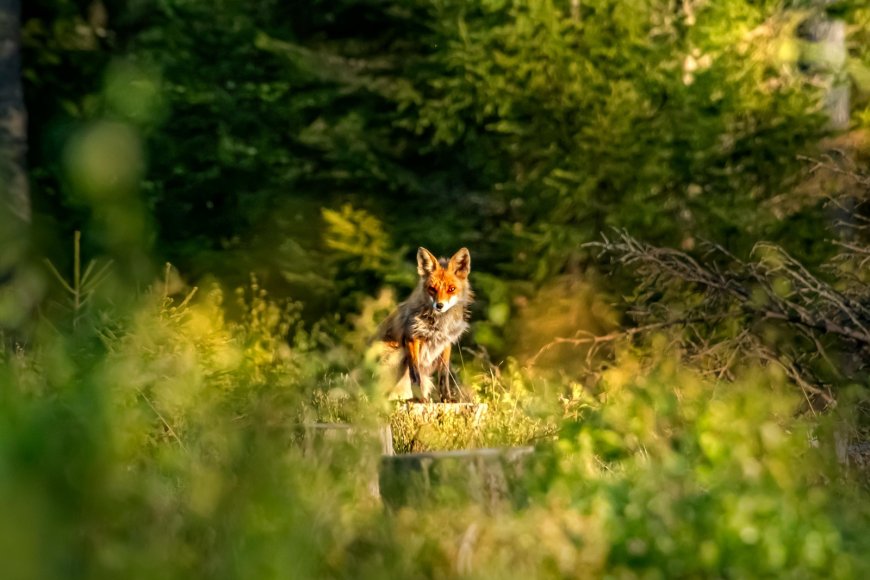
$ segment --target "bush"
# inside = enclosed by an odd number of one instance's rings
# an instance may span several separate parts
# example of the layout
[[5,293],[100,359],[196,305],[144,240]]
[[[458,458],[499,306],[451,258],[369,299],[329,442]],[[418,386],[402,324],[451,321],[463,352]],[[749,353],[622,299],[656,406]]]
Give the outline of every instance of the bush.
[[[372,428],[382,408],[375,395],[358,392],[332,411],[352,421],[360,436],[311,451],[299,443],[302,423],[325,409],[318,379],[329,353],[305,349],[310,336],[297,329],[295,309],[271,303],[253,283],[239,322],[228,321],[217,289],[181,302],[151,294],[132,316],[98,329],[102,344],[85,352],[57,335],[43,339],[36,350],[5,351],[0,373],[4,403],[0,412],[0,485],[6,517],[0,525],[0,557],[13,577],[160,577],[219,576],[367,577],[468,575],[473,577],[750,576],[859,577],[867,571],[864,494],[836,475],[829,450],[813,447],[816,427],[792,415],[797,401],[781,375],[746,368],[734,383],[712,381],[680,368],[676,358],[663,357],[653,371],[644,371],[625,353],[604,373],[596,390],[544,382],[518,367],[475,384],[489,406],[484,426],[448,421],[427,445],[538,443],[539,453],[528,479],[528,506],[513,512],[484,513],[477,506],[428,504],[386,513],[371,492],[378,450]],[[286,345],[281,337],[287,333],[297,336]]]

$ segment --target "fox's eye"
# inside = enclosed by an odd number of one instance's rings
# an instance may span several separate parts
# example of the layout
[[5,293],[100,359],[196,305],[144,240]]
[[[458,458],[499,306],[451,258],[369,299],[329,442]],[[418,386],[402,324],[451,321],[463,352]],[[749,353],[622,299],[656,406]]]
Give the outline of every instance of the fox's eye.
[[448,287],[448,293],[452,293],[455,292],[456,289],[454,285],[453,287],[452,285]]
[[429,293],[434,295],[435,294],[437,293],[437,288],[433,286],[430,286],[428,289]]

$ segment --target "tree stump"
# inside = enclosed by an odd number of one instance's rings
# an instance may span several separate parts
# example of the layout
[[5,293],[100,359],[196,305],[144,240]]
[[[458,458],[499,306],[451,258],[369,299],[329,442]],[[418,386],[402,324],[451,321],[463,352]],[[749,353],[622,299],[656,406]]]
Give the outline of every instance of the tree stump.
[[513,447],[401,454],[381,457],[379,483],[381,498],[386,506],[393,509],[408,505],[420,505],[428,502],[449,503],[475,502],[481,504],[489,511],[524,505],[527,500],[523,479],[534,450],[534,447]]
[[302,450],[305,455],[319,454],[323,448],[331,444],[345,444],[350,442],[354,434],[354,430],[351,425],[339,423],[307,423],[302,425]]
[[[359,430],[348,424],[338,423],[307,423],[302,425],[301,448],[304,456],[318,462],[337,462],[341,463],[346,461],[348,455],[355,455],[347,448],[351,447],[357,449],[361,445],[368,446],[371,442],[372,433],[367,429]],[[358,474],[367,481],[367,487],[372,498],[376,500],[380,498],[379,479],[377,464],[372,456],[372,461],[364,461],[362,465],[353,466],[362,470]],[[377,428],[377,434],[380,445],[381,456],[388,457],[394,454],[392,432],[388,423]]]
[[[337,443],[352,443],[358,432],[352,425],[345,423],[327,423],[316,422],[303,424],[301,437],[303,452],[309,454],[316,452],[326,445]],[[378,426],[377,432],[382,455],[394,455],[391,426],[389,424]]]

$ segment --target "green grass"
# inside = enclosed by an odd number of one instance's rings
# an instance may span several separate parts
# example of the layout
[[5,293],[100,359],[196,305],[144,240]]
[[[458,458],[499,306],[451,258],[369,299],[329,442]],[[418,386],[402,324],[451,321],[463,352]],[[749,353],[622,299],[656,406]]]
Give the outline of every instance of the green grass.
[[[133,311],[78,326],[73,336],[45,329],[33,347],[4,350],[0,370],[0,500],[5,517],[0,520],[0,555],[8,578],[373,577],[758,577],[859,578],[868,574],[867,492],[837,470],[828,448],[808,445],[812,433],[824,433],[824,425],[794,417],[795,392],[780,376],[749,368],[733,383],[710,382],[666,358],[646,367],[624,357],[604,373],[592,392],[563,380],[539,378],[511,363],[502,374],[476,373],[470,360],[464,376],[481,405],[456,412],[419,412],[380,400],[373,368],[337,342],[330,346],[300,326],[294,307],[273,302],[254,283],[237,294],[240,317],[228,319],[219,289],[202,290],[189,300],[149,294]],[[380,451],[375,428],[390,416],[397,452],[533,444],[539,449],[522,508],[490,514],[480,505],[431,503],[386,511],[371,491]],[[349,422],[358,435],[313,449],[300,444],[300,427],[313,420]]]

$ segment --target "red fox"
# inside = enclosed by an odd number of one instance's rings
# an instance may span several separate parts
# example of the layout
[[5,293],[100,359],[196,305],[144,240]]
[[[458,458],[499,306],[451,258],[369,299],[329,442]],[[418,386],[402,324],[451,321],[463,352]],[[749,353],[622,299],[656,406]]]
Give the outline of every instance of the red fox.
[[399,366],[399,379],[395,394],[403,398],[409,398],[408,394],[423,401],[429,400],[434,387],[430,378],[434,371],[439,371],[438,393],[442,400],[452,400],[456,397],[451,393],[449,361],[452,346],[468,328],[468,306],[473,300],[473,294],[468,278],[471,267],[470,253],[465,247],[459,250],[448,260],[438,259],[425,248],[419,247],[417,255],[417,268],[420,279],[416,288],[408,299],[386,318],[380,327],[378,337],[392,351],[401,354]]

